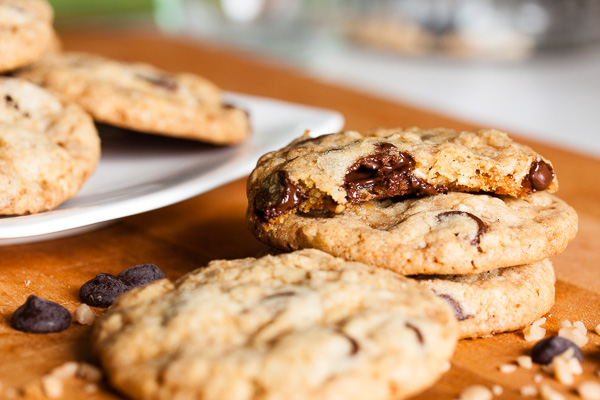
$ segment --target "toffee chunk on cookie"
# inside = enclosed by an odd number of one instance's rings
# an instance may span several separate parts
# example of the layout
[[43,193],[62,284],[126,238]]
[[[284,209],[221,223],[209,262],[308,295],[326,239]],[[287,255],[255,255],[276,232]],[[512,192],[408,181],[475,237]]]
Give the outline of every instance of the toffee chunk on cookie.
[[94,327],[93,345],[112,385],[129,397],[137,399],[186,398],[251,400],[268,399],[402,399],[423,390],[436,381],[453,352],[457,337],[457,322],[451,309],[430,291],[397,274],[359,263],[346,261],[316,250],[304,250],[295,253],[227,261],[219,260],[186,275],[174,283],[162,280],[128,292],[119,298]]
[[[528,147],[514,142],[505,133],[494,130],[485,130],[461,132],[445,129],[381,129],[364,133],[348,131],[312,138],[305,136],[297,139],[284,148],[264,155],[259,161],[248,182],[249,218],[266,225],[280,222],[289,214],[317,211],[338,212],[374,200],[419,197],[444,193],[449,191],[478,192],[523,197],[537,191],[556,192],[558,185],[551,163]],[[292,203],[284,194],[291,189],[299,194]]]
[[47,0],[0,0],[0,73],[28,65],[38,60],[53,48],[56,38],[52,25],[54,16],[52,8]]
[[100,157],[100,142],[98,134],[91,117],[78,106],[74,104],[63,104],[56,97],[40,87],[21,79],[0,77],[0,215],[16,215],[39,212],[55,208],[64,201],[75,196],[82,185],[95,169]]
[[39,62],[19,72],[19,76],[30,80],[57,94],[65,101],[76,102],[91,114],[97,121],[142,132],[197,140],[220,145],[240,143],[249,137],[251,131],[248,112],[223,102],[221,90],[211,82],[199,76],[186,73],[171,73],[160,70],[147,64],[122,62],[88,54],[69,52],[49,55]]

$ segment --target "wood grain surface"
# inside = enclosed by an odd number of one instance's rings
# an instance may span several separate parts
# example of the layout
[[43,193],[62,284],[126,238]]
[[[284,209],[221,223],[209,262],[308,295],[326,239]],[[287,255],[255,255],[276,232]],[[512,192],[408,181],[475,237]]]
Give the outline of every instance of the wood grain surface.
[[[89,346],[89,327],[74,324],[64,332],[43,335],[21,333],[10,328],[9,320],[13,312],[31,293],[59,302],[72,311],[80,304],[77,295],[80,285],[100,272],[116,273],[133,265],[151,262],[159,265],[172,280],[212,259],[255,256],[266,248],[250,235],[245,226],[245,183],[242,179],[178,204],[120,220],[106,227],[76,236],[46,242],[0,247],[0,398],[17,393],[28,398],[45,398],[40,389],[40,378],[55,367],[71,360],[95,362]],[[125,31],[78,31],[62,31],[64,49],[94,52],[124,60],[146,61],[168,70],[195,72],[210,78],[224,89],[337,110],[345,116],[347,128],[362,129],[380,126],[403,126],[473,128],[471,124],[326,83],[303,75],[299,72],[232,50],[181,39],[162,37],[154,33]],[[554,163],[561,185],[558,195],[576,208],[580,217],[580,229],[577,237],[564,253],[553,258],[558,278],[556,303],[545,327],[555,332],[561,319],[582,320],[589,330],[600,324],[600,246],[596,243],[600,233],[600,161],[538,143],[527,142]],[[453,399],[466,387],[473,384],[502,385],[504,392],[498,399],[520,398],[519,390],[522,386],[533,383],[533,376],[541,371],[536,366],[531,370],[522,369],[510,374],[499,373],[498,365],[515,361],[517,356],[528,353],[532,345],[517,331],[483,339],[460,341],[452,362],[452,367],[434,387],[420,395],[417,399]],[[117,399],[121,397],[104,383],[97,393],[87,393],[81,380],[71,380],[65,386],[64,399]],[[590,341],[585,347],[584,375],[576,380],[599,380],[594,373],[600,368],[600,335],[589,333]],[[578,398],[574,386],[566,387],[545,374],[543,380],[568,398]]]

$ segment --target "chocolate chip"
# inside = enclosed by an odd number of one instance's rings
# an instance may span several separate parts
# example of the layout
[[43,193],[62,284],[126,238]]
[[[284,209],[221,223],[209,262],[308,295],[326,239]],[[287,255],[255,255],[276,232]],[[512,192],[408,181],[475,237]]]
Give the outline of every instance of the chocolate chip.
[[357,354],[360,350],[360,346],[357,340],[350,336],[345,332],[340,329],[336,331],[338,332],[338,333],[349,341],[351,345],[350,355],[352,356]]
[[560,355],[570,348],[574,350],[573,356],[582,362],[583,355],[579,347],[574,343],[568,339],[558,336],[552,336],[541,340],[533,346],[531,353],[532,360],[536,363],[544,365],[550,364],[555,357]]
[[121,279],[124,283],[132,288],[142,286],[157,280],[164,279],[166,278],[165,274],[154,264],[142,264],[124,270],[116,276]]
[[379,143],[375,145],[380,151],[370,156],[362,158],[355,162],[346,173],[344,185],[348,200],[354,204],[359,204],[367,201],[402,196],[414,195],[418,196],[444,193],[448,189],[441,187],[436,188],[411,173],[415,163],[410,155],[402,152],[394,153],[390,150],[397,148],[393,145],[388,143]]
[[307,195],[293,182],[289,178],[286,172],[281,170],[268,176],[256,197],[254,207],[257,214],[265,221],[269,221],[277,218],[281,215],[293,209],[307,199]]
[[462,308],[458,302],[448,294],[443,294],[435,293],[438,297],[442,298],[449,305],[450,305],[459,321],[462,321],[473,317],[473,315],[466,315],[462,309]]
[[292,291],[288,291],[286,292],[282,292],[273,294],[266,297],[265,298],[265,299],[269,299],[281,297],[288,297],[296,295],[296,293]]
[[4,98],[7,105],[17,110],[19,110],[19,106],[17,102],[13,99],[13,97],[7,94]]
[[64,307],[54,302],[40,298],[34,295],[30,295],[24,304],[15,311],[10,322],[12,327],[17,330],[30,333],[47,333],[63,331],[70,326],[72,318],[68,310]]
[[178,85],[174,78],[166,75],[149,76],[138,74],[137,77],[146,81],[158,87],[171,91],[177,91]]
[[119,296],[131,288],[118,277],[104,273],[100,273],[96,277],[85,283],[81,286],[79,293],[80,300],[84,303],[92,306],[105,308],[111,306],[115,299]]
[[533,163],[530,169],[528,176],[531,185],[532,191],[542,191],[546,189],[550,184],[554,178],[554,174],[551,166],[542,160],[538,160]]
[[474,237],[471,241],[470,244],[474,246],[479,245],[480,241],[482,235],[487,232],[488,228],[486,224],[478,217],[468,212],[460,211],[448,211],[446,212],[440,213],[437,217],[438,222],[449,216],[463,216],[468,217],[474,220],[477,224],[478,230]]
[[424,344],[424,338],[422,333],[416,326],[412,324],[407,322],[406,324],[405,322],[406,327],[414,331],[420,344]]

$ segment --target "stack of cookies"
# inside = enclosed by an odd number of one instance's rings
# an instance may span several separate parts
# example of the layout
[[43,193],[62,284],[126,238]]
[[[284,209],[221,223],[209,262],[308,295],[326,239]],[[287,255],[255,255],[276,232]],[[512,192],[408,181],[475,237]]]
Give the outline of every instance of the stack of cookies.
[[459,321],[461,338],[478,337],[522,328],[546,313],[554,302],[554,272],[548,257],[562,252],[577,232],[577,215],[571,207],[550,193],[559,189],[552,163],[528,147],[514,142],[504,133],[494,130],[460,132],[444,129],[379,129],[366,133],[344,132],[312,138],[304,135],[283,149],[263,155],[248,181],[248,224],[255,236],[265,243],[284,251],[314,248],[348,260],[358,261],[407,276],[431,290],[450,305]]
[[58,40],[53,29],[53,11],[47,0],[0,0],[0,74],[11,74],[0,79],[0,215],[19,215],[50,210],[76,195],[84,182],[94,171],[100,158],[100,140],[93,120],[142,132],[196,140],[221,145],[241,143],[250,135],[249,117],[246,111],[224,103],[220,89],[211,82],[199,76],[183,73],[167,73],[147,64],[119,62],[94,55],[60,52]]

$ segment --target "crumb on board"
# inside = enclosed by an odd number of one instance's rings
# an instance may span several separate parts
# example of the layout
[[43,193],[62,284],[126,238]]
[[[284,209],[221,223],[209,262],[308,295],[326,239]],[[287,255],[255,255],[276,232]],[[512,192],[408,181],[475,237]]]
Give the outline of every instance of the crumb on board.
[[540,395],[541,399],[546,400],[565,400],[565,396],[560,393],[547,384],[542,384],[540,387]]
[[521,368],[530,369],[533,367],[533,362],[531,357],[526,355],[522,355],[522,356],[517,357],[516,361],[517,363]]
[[493,394],[491,390],[484,386],[476,384],[468,387],[463,390],[459,395],[458,399],[463,400],[490,400],[493,398]]
[[92,325],[95,319],[95,315],[91,308],[86,304],[82,303],[73,313],[73,317],[75,321],[82,325]]
[[533,322],[531,325],[530,325],[523,329],[523,333],[525,340],[530,341],[537,341],[543,338],[546,334],[546,330],[540,326],[546,323],[546,319],[547,318],[543,317]]

